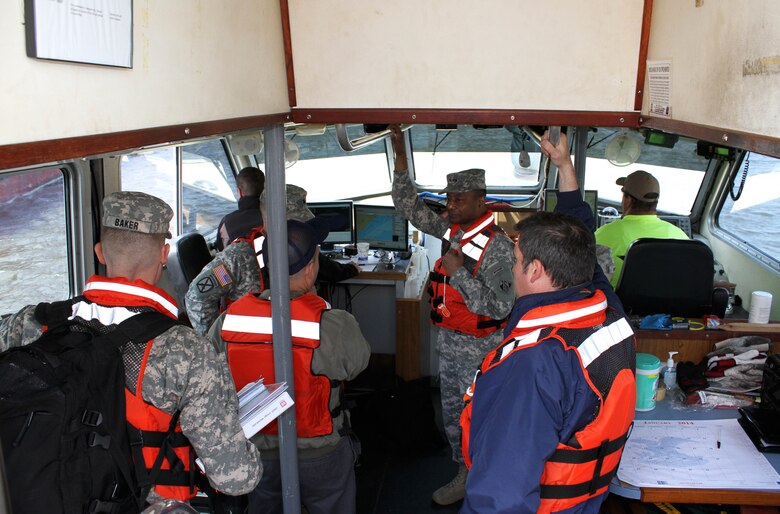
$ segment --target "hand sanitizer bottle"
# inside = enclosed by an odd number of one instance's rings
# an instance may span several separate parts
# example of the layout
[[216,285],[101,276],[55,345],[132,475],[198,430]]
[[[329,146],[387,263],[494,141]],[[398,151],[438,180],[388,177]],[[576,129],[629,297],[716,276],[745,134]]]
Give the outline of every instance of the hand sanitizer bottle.
[[677,380],[677,372],[673,355],[675,355],[679,352],[671,351],[668,358],[664,375],[664,380],[665,386],[668,391],[672,389],[676,386]]

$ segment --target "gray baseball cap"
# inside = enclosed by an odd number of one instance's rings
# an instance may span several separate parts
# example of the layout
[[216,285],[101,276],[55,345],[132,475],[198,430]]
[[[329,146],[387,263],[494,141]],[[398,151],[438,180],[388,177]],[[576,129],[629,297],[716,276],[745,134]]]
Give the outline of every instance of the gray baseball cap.
[[658,180],[651,174],[643,170],[638,170],[625,177],[621,177],[616,180],[616,184],[622,186],[621,191],[641,201],[649,202],[653,202],[658,200],[660,192],[660,188]]
[[173,216],[173,212],[170,206],[162,200],[154,196],[142,192],[126,191],[118,191],[110,194],[103,199],[103,210],[102,225],[107,227],[150,234],[163,234],[168,240],[172,237],[169,231],[169,224]]
[[468,169],[462,171],[451,173],[447,175],[447,187],[439,193],[463,193],[471,191],[482,190],[486,190],[485,177],[485,169]]

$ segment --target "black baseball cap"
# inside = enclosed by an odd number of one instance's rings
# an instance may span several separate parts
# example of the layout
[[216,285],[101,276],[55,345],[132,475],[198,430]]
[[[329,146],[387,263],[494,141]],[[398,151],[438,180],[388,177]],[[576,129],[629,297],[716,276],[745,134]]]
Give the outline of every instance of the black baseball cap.
[[[289,275],[291,276],[303,269],[314,257],[316,252],[317,246],[323,242],[329,233],[328,224],[326,220],[322,218],[314,218],[305,222],[294,220],[287,220],[287,235],[288,269]],[[268,248],[269,237],[266,237],[263,243],[263,253],[269,266],[272,266],[269,259]]]

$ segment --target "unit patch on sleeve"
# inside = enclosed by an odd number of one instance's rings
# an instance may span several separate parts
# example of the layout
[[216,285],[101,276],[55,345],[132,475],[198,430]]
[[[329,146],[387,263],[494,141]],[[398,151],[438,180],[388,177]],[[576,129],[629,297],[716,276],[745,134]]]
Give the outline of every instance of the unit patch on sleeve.
[[214,280],[211,276],[207,276],[197,282],[197,288],[200,293],[205,293],[211,291],[215,286]]
[[223,288],[232,283],[232,279],[224,264],[220,264],[213,269],[212,273],[221,287]]

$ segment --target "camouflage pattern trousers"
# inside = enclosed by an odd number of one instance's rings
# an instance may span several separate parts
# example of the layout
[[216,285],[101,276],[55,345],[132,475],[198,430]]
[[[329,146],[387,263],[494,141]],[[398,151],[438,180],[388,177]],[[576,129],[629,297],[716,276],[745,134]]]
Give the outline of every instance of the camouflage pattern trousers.
[[470,385],[485,356],[502,342],[502,331],[500,330],[482,338],[478,338],[439,327],[437,337],[437,347],[439,354],[439,372],[443,425],[447,438],[452,450],[453,460],[462,465],[464,461],[461,448],[461,437],[460,416],[464,407],[463,396]]

